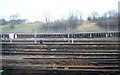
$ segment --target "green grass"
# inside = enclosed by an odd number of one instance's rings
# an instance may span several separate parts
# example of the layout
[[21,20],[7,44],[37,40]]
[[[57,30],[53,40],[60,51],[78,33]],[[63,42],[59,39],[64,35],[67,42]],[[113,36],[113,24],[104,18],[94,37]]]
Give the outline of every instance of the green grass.
[[47,27],[48,26],[44,27],[46,25],[38,23],[24,24],[14,25],[14,26],[13,30],[10,26],[11,25],[0,25],[0,31],[3,33],[10,33],[8,32],[19,33],[23,32],[26,33],[31,33],[35,32],[39,33],[71,33],[86,32],[97,32],[106,31],[106,29],[104,28],[100,28],[96,23],[86,22],[86,20],[83,24],[78,26],[77,29],[64,31],[60,30],[60,32],[58,30],[57,32],[53,30],[56,30],[51,28],[48,32]]
[[2,31],[2,33],[13,32],[34,32],[38,31],[41,26],[41,24],[37,23],[33,23],[35,24],[23,24],[15,25],[13,29],[9,26],[11,25],[3,25],[5,26],[0,25],[0,31]]

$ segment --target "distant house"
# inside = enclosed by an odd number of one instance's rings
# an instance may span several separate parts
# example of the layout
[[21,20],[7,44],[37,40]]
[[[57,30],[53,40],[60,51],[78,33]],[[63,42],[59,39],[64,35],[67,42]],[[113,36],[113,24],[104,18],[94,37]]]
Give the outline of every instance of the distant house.
[[27,20],[25,19],[18,19],[16,20],[11,20],[7,23],[11,24],[15,24],[13,25],[18,24],[26,23]]
[[0,19],[0,25],[2,25],[2,19]]
[[0,25],[4,25],[8,23],[7,22],[5,19],[0,19]]

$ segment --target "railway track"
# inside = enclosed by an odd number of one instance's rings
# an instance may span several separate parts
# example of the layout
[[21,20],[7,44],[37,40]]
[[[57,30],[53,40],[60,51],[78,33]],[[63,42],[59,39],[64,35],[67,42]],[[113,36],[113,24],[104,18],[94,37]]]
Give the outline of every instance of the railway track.
[[82,44],[76,43],[78,44],[74,43],[75,44],[65,43],[67,44],[59,43],[55,44],[57,43],[49,43],[48,45],[48,43],[41,45],[42,44],[38,44],[32,43],[34,44],[30,43],[29,44],[25,43],[8,43],[4,44],[6,43],[2,44],[3,51],[4,50],[9,50],[7,49],[12,50],[29,50],[27,49],[32,50],[30,49],[39,50],[52,50],[50,51],[55,50],[69,50],[67,49],[71,50],[69,49],[76,50],[74,49],[86,50],[84,49],[91,50],[100,50],[100,49],[104,50],[108,49],[106,50],[119,50],[119,44],[115,43],[117,44],[111,44],[113,43],[107,44],[99,44],[101,43],[97,44]]
[[[18,39],[13,39],[12,42],[9,40],[4,40],[1,42],[2,46],[2,51],[0,51],[1,54],[2,52],[2,57],[0,60],[2,60],[3,64],[3,69],[8,69],[8,71],[12,69],[12,70],[16,70],[17,74],[18,72],[18,71],[22,70],[22,69],[27,71],[27,70],[33,73],[36,72],[40,71],[61,72],[66,72],[70,73],[71,72],[75,72],[79,73],[79,72],[84,75],[99,75],[101,74],[119,75],[120,62],[119,55],[120,55],[119,48],[120,43],[116,40],[101,40],[103,41],[97,40],[86,40],[88,41],[82,40],[73,40],[75,41],[69,40],[46,40],[42,40],[42,42],[41,44],[41,40],[34,40],[26,39],[28,40]],[[16,71],[12,72],[14,73]]]

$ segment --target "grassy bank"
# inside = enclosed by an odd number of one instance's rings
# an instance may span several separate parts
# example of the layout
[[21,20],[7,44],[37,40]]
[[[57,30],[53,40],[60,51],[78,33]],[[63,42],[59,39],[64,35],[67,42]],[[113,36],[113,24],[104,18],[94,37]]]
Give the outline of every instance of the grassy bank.
[[24,24],[14,25],[14,28],[11,28],[10,25],[3,25],[5,26],[0,25],[0,31],[2,31],[2,33],[13,32],[33,32],[38,31],[41,26],[42,25],[38,23],[35,23],[31,24]]
[[[55,28],[54,27],[54,26],[49,25],[49,29],[48,31],[48,26],[45,26],[45,24],[38,23],[24,24],[14,25],[14,28],[11,28],[10,25],[0,25],[0,31],[3,33],[7,33],[11,32],[18,33],[23,33],[21,32],[30,33],[34,32],[41,33],[69,33],[84,32],[99,32],[108,30],[105,28],[101,28],[95,23],[93,23],[85,21],[82,25],[78,25],[78,27],[77,28],[73,30],[69,30],[69,28],[66,29],[68,30],[64,30],[63,28],[63,30],[58,27],[57,29]],[[112,31],[111,29],[110,31]]]

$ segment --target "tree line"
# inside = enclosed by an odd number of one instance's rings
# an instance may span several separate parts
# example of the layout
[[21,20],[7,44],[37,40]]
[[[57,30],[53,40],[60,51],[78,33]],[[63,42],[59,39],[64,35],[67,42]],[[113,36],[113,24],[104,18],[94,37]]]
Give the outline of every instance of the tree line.
[[7,21],[3,18],[1,19],[0,20],[0,25],[5,25],[9,24],[11,28],[14,28],[14,25],[25,23],[27,20],[28,19],[21,19],[20,16],[21,15],[15,14],[12,15],[8,18],[11,20]]
[[118,16],[119,16],[117,11],[115,10],[110,10],[106,12],[101,16],[98,16],[100,15],[96,12],[91,13],[90,17],[89,15],[87,19],[89,21],[91,21],[97,23],[98,26],[103,28],[107,28],[110,27],[108,28],[113,30],[114,29],[118,29]]
[[[84,23],[83,15],[80,11],[74,10],[70,11],[68,14],[68,16],[65,20],[64,18],[62,19],[56,20],[52,22],[50,20],[50,16],[45,13],[44,15],[45,21],[45,22],[41,30],[49,30],[47,31],[52,30],[57,31],[61,30],[65,31],[66,30],[72,31],[70,30],[76,30],[78,26],[82,25],[83,21]],[[108,24],[109,26],[110,27],[108,28],[113,29],[118,27],[118,12],[115,10],[110,10],[106,12],[101,16],[100,16],[98,12],[95,11],[90,13],[90,15],[88,15],[87,20],[88,21],[96,23],[99,27],[106,28],[107,28]],[[28,20],[26,19],[21,19],[20,16],[21,15],[15,14],[12,15],[8,18],[11,20],[7,21],[5,19],[1,19],[2,23],[0,24],[4,25],[9,24],[11,28],[14,28],[14,25],[24,23]]]
[[[68,30],[69,31],[73,30],[77,30],[78,26],[82,25],[85,20],[84,21],[82,13],[79,12],[75,10],[74,10],[70,12],[69,13],[67,19],[55,20],[54,22],[50,22],[50,18],[47,17],[47,15],[45,15],[46,22],[43,27],[42,29],[45,30],[49,30],[47,31],[52,30],[54,30],[56,33],[56,31],[59,32],[60,30],[64,32],[64,31]],[[118,29],[118,12],[115,10],[110,10],[106,12],[102,15],[99,15],[99,13],[95,11],[90,13],[90,15],[88,15],[87,20],[88,21],[94,23],[96,23],[97,26],[98,24],[98,26],[107,30],[109,27],[109,30],[114,30]]]

